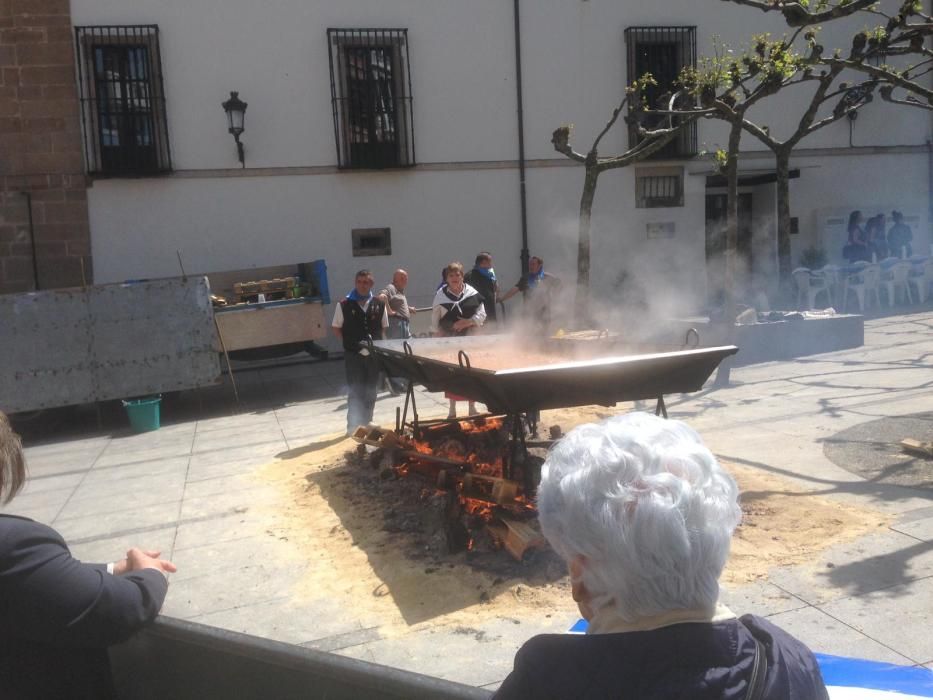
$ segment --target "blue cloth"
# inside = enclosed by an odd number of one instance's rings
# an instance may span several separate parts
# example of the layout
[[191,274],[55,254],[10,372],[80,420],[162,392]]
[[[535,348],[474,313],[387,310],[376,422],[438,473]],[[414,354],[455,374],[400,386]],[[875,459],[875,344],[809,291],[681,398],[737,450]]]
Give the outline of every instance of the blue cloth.
[[529,289],[533,289],[545,276],[543,264],[538,273],[533,273],[529,272],[527,276],[527,283]]
[[374,296],[372,290],[365,296],[360,295],[355,288],[351,292],[346,295],[346,298],[352,301],[358,301],[356,302],[365,301],[370,301]]
[[910,667],[872,661],[821,654],[815,654],[826,685],[877,690],[923,697],[933,697],[933,671],[923,668]]
[[492,282],[496,282],[497,280],[494,268],[473,267],[474,271],[481,275]]

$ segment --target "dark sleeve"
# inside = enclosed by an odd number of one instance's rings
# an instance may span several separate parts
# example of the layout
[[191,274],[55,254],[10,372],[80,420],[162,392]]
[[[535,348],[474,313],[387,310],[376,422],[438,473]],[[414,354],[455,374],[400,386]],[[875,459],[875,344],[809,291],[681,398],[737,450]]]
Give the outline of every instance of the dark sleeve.
[[493,696],[493,700],[522,700],[539,697],[536,692],[534,680],[534,675],[529,667],[528,654],[524,645],[516,654],[513,669],[505,679]]
[[149,568],[122,576],[107,574],[104,566],[84,564],[73,558],[61,536],[53,529],[35,522],[24,520],[11,526],[5,525],[0,537],[0,591],[3,625],[8,630],[15,630],[23,638],[69,646],[105,647],[125,639],[157,616],[167,592],[167,581],[161,572]]

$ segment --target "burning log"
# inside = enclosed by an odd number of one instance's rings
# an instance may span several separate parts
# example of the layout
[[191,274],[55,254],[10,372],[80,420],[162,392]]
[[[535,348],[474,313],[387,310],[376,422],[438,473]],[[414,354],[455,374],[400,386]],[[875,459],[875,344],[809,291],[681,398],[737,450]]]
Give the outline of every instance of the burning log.
[[358,426],[351,437],[359,443],[378,447],[393,448],[400,446],[400,437],[393,431],[371,426]]
[[528,522],[509,519],[509,518],[500,517],[486,524],[487,529],[517,561],[521,561],[528,549],[540,549],[545,546],[546,541],[541,533]]
[[360,426],[353,434],[361,449],[378,448],[371,456],[371,464],[379,469],[379,477],[386,480],[416,474],[424,478],[436,491],[430,488],[423,490],[424,525],[431,534],[426,550],[445,554],[466,551],[474,556],[505,549],[519,561],[527,550],[542,547],[545,541],[533,524],[524,522],[534,517],[535,511],[532,499],[536,482],[537,458],[529,457],[510,434],[513,424],[503,417],[479,416],[467,419],[432,422],[411,433],[400,433],[370,426]]
[[498,477],[491,477],[479,474],[465,474],[462,480],[464,497],[482,500],[488,500],[499,505],[513,504],[519,494],[520,486],[518,482]]

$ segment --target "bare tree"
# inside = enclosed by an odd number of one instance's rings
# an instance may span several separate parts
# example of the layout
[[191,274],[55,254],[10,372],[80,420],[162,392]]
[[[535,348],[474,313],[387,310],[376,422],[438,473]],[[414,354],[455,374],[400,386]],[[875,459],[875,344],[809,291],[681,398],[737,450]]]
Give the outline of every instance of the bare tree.
[[[656,84],[648,74],[628,87],[625,97],[586,153],[578,152],[570,145],[572,126],[562,126],[551,135],[554,149],[584,166],[585,174],[579,217],[577,304],[581,320],[589,319],[590,233],[592,210],[598,178],[602,171],[629,166],[662,149],[689,123],[702,117],[724,120],[730,125],[727,145],[716,154],[720,169],[727,179],[727,215],[723,317],[731,324],[736,310],[735,283],[738,230],[738,160],[742,132],[755,136],[775,154],[778,208],[778,255],[780,276],[786,280],[790,273],[790,158],[794,149],[808,136],[865,106],[876,91],[888,102],[933,110],[933,90],[919,82],[933,70],[933,51],[925,47],[927,38],[933,33],[933,18],[922,12],[921,0],[902,0],[894,12],[884,13],[879,0],[722,0],[768,12],[779,12],[792,30],[791,35],[774,41],[767,35],[753,37],[752,46],[742,55],[734,56],[725,51],[701,60],[697,67],[686,67],[678,80],[680,100],[663,105],[646,105],[644,97],[645,87]],[[813,85],[812,95],[789,137],[777,138],[768,126],[751,121],[748,110],[766,98],[797,85]],[[829,53],[818,43],[816,25],[859,15],[883,17],[885,25],[856,32],[845,55],[839,48]],[[641,140],[622,154],[609,157],[598,156],[599,143],[627,108],[629,113],[625,120],[638,122]],[[907,56],[917,59],[907,66],[891,67],[881,61],[888,56]],[[649,117],[667,117],[666,126],[658,130],[643,127]],[[840,81],[847,70],[861,74],[864,79],[853,84]]]
[[[608,157],[600,157],[598,151],[599,144],[625,111],[629,111],[626,120],[639,119],[638,115],[646,114],[646,106],[644,96],[645,88],[656,83],[651,75],[647,74],[627,88],[623,100],[613,111],[611,117],[585,154],[575,150],[570,142],[573,125],[563,125],[552,133],[552,143],[556,151],[583,165],[585,170],[584,184],[580,202],[578,235],[577,282],[575,297],[575,306],[579,323],[586,325],[590,320],[589,309],[591,221],[593,204],[599,175],[605,171],[625,167],[642,160],[662,149],[676,137],[680,131],[700,115],[694,110],[678,110],[675,116],[666,117],[667,126],[651,129],[639,128],[640,141],[621,154]],[[672,113],[675,100],[670,95],[665,115]]]
[[[806,55],[796,67],[795,74],[784,87],[792,84],[813,83],[815,87],[810,100],[791,134],[783,139],[777,138],[767,126],[746,121],[743,128],[770,149],[775,155],[777,194],[777,241],[779,274],[783,284],[788,284],[792,267],[790,256],[790,237],[791,225],[789,183],[791,154],[803,139],[821,129],[855,112],[870,102],[877,87],[883,99],[889,102],[933,109],[933,92],[917,82],[917,78],[929,72],[932,53],[924,47],[924,41],[931,31],[930,18],[922,14],[920,3],[910,0],[900,3],[896,12],[887,15],[877,0],[869,2],[840,0],[835,4],[825,0],[817,2],[782,2],[755,0],[724,0],[736,4],[758,8],[766,12],[781,12],[788,26],[797,28],[787,44],[792,45],[802,31],[808,46]],[[817,33],[812,27],[817,24],[852,16],[859,13],[884,17],[886,24],[871,31],[859,31],[854,36],[846,56],[839,49],[826,56],[824,47],[817,43]],[[919,62],[897,70],[880,62],[888,56],[909,54],[919,57]],[[847,68],[862,73],[866,79],[854,84],[838,81]],[[900,87],[909,93],[907,97],[898,97],[893,91]],[[746,55],[746,69],[755,68]],[[828,105],[833,105],[828,114],[820,112]],[[919,100],[916,95],[926,98],[926,102]],[[911,18],[919,18],[919,22],[911,22]]]

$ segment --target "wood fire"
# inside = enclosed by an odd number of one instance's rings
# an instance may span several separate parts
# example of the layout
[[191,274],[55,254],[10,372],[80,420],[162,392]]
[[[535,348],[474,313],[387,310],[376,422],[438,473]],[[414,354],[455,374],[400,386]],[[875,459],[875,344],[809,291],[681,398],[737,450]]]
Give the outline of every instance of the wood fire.
[[506,418],[499,416],[477,416],[466,419],[435,421],[420,424],[416,431],[395,432],[360,427],[353,436],[360,443],[382,448],[382,467],[400,478],[415,476],[428,482],[437,495],[444,494],[449,498],[445,514],[449,549],[473,551],[481,547],[504,549],[520,561],[529,550],[543,548],[546,542],[537,527],[533,488],[538,481],[541,458],[529,455],[523,444],[520,448],[510,437],[510,427]]

